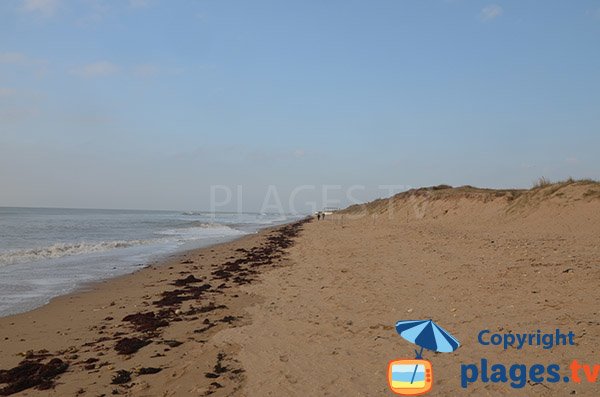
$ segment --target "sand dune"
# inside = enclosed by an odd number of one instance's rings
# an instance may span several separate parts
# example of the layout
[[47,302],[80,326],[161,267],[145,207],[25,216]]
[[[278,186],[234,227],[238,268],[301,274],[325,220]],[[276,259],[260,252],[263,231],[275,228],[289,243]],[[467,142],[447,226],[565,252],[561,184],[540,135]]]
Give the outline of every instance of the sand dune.
[[[263,283],[245,288],[246,292],[263,296],[264,302],[250,308],[252,324],[222,332],[216,338],[241,345],[240,360],[247,372],[247,395],[390,395],[385,380],[385,364],[392,358],[413,358],[413,347],[396,335],[393,325],[400,319],[434,319],[453,333],[464,345],[452,354],[425,354],[433,363],[436,379],[431,395],[513,395],[516,391],[503,384],[475,383],[466,390],[460,388],[460,364],[476,362],[481,358],[503,363],[544,364],[555,362],[567,367],[572,358],[595,364],[600,333],[597,311],[600,247],[600,185],[586,183],[574,183],[527,191],[494,191],[469,188],[447,189],[423,189],[398,195],[392,199],[355,207],[322,221],[309,224],[296,245],[290,251],[291,266],[265,274]],[[574,331],[578,346],[551,349],[531,348],[521,351],[480,346],[476,338],[479,330],[534,332],[539,329],[552,333],[557,328]],[[597,395],[596,385],[554,384],[527,384],[518,395]]]

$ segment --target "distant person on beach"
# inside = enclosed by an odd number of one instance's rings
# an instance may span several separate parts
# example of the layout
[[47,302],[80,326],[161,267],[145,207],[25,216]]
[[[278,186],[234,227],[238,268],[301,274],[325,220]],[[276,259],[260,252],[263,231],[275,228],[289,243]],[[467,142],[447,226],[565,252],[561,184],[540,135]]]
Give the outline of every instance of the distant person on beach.
[[322,213],[321,216],[321,217],[324,221],[325,217],[325,213]]
[[319,213],[321,212],[317,213],[317,219],[320,220],[321,218],[321,213]]

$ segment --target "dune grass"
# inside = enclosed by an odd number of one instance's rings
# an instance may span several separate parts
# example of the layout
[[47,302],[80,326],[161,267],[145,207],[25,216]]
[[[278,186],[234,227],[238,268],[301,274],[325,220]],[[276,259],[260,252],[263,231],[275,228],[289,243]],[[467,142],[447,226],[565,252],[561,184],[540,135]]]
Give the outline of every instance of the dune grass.
[[575,179],[571,177],[561,181],[554,182],[547,178],[543,176],[533,182],[532,190],[540,189],[545,188],[551,186],[564,186],[572,184],[600,184],[600,182],[590,178]]

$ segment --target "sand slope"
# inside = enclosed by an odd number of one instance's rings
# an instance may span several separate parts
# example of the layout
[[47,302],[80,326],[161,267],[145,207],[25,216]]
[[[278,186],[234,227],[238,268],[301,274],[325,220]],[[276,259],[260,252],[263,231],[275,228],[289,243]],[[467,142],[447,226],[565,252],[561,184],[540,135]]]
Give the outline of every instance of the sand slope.
[[[246,394],[252,396],[307,395],[388,396],[385,372],[388,359],[413,357],[413,347],[396,335],[393,325],[400,319],[433,319],[455,335],[464,345],[452,354],[424,354],[433,363],[435,384],[431,395],[568,395],[574,391],[578,395],[598,395],[598,386],[586,384],[529,384],[517,391],[503,384],[473,384],[466,391],[460,388],[460,364],[478,362],[480,358],[507,364],[557,363],[566,367],[573,358],[593,364],[598,362],[600,331],[597,305],[600,275],[600,186],[582,183],[528,191],[487,191],[476,189],[423,190],[400,195],[391,200],[353,208],[322,221],[309,224],[291,253],[292,266],[267,273],[262,284],[244,289],[249,293],[263,296],[264,302],[251,308],[252,324],[217,334],[219,340],[234,342],[242,346],[239,358],[247,373]],[[539,347],[529,347],[522,351],[480,346],[475,339],[481,329],[504,332],[552,332],[557,328],[575,332],[577,345],[544,350]]]

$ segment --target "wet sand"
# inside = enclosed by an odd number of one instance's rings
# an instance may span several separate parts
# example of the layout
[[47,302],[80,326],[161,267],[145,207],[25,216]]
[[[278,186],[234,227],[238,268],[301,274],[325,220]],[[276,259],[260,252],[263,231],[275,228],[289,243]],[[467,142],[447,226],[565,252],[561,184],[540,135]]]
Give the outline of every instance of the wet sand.
[[201,395],[228,396],[239,390],[245,378],[244,371],[235,357],[238,347],[230,343],[216,344],[211,338],[223,329],[245,324],[249,321],[243,308],[256,302],[259,298],[240,291],[240,286],[257,281],[260,271],[283,265],[286,260],[286,250],[303,227],[303,221],[268,229],[232,242],[175,255],[167,263],[158,264],[129,275],[96,284],[87,291],[56,298],[47,305],[33,311],[0,319],[0,383],[0,395],[22,390],[21,395],[93,396],[118,394],[148,396],[171,395]]

